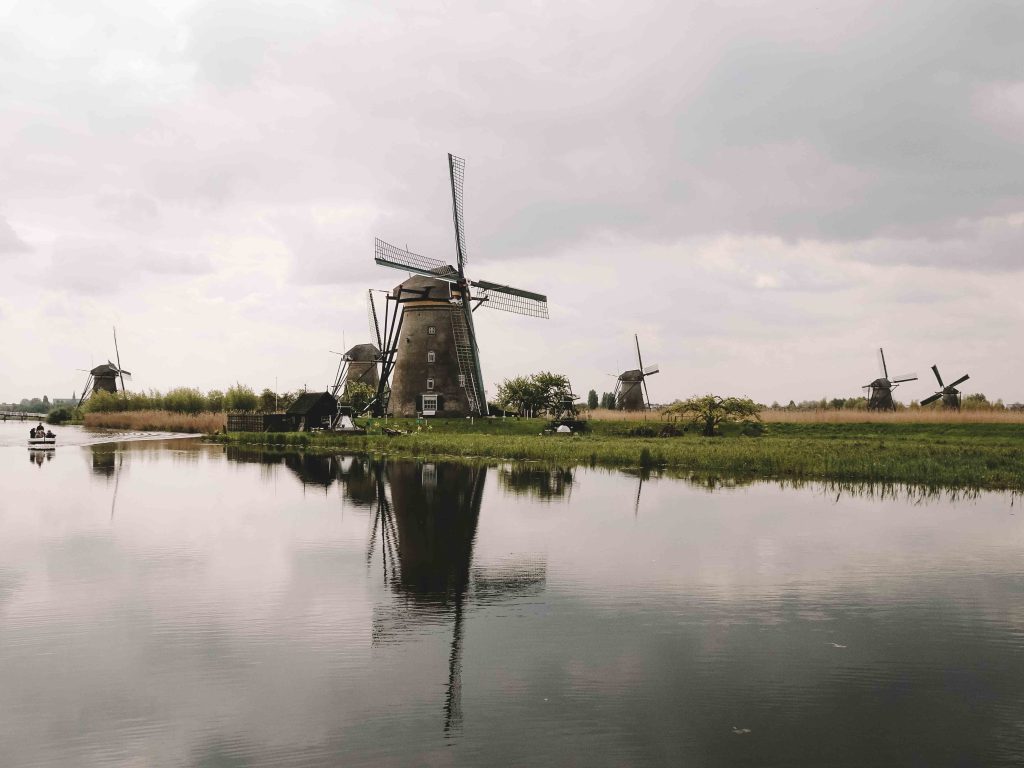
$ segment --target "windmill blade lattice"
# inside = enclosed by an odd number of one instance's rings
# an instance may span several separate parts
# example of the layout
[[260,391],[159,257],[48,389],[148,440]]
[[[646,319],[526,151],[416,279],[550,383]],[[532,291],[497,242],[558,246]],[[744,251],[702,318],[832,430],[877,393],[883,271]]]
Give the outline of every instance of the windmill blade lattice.
[[547,301],[546,296],[485,281],[472,281],[472,285],[483,290],[474,298],[483,298],[482,306],[512,313],[545,319],[549,318]]
[[449,153],[448,157],[453,201],[453,218],[455,227],[458,270],[460,274],[464,274],[464,269],[468,261],[468,251],[466,243],[464,220],[464,197],[463,190],[465,174],[465,160]]
[[383,344],[372,289],[367,291],[367,306],[369,326],[371,333],[371,337],[375,342],[379,352],[383,351]]
[[375,262],[381,265],[453,282],[458,280],[458,273],[455,268],[439,260],[417,254],[390,244],[378,238],[375,241]]
[[950,384],[949,387],[955,387],[962,383],[970,378],[967,373],[960,378]]

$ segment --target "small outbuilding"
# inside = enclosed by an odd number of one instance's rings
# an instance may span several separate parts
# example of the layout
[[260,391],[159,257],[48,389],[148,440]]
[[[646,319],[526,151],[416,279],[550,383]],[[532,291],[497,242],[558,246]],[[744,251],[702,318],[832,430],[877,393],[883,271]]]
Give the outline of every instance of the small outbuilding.
[[337,413],[338,406],[336,399],[327,391],[315,393],[305,393],[299,396],[286,413],[295,431],[308,431],[314,429],[329,429]]

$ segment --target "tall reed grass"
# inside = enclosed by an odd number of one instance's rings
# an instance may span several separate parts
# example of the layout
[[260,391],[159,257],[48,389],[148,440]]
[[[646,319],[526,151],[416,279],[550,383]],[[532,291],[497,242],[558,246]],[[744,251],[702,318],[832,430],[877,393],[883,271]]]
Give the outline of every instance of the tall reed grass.
[[929,408],[925,409],[909,408],[894,412],[857,410],[817,410],[809,411],[778,409],[765,409],[760,414],[763,421],[767,423],[815,423],[838,424],[865,423],[920,424],[964,424],[979,423],[1024,424],[1024,411],[994,410],[983,409],[958,411]]
[[140,411],[88,413],[84,415],[84,425],[88,427],[162,431],[171,432],[212,434],[226,428],[226,415],[222,413],[208,413],[194,414],[178,413],[161,410],[142,410]]

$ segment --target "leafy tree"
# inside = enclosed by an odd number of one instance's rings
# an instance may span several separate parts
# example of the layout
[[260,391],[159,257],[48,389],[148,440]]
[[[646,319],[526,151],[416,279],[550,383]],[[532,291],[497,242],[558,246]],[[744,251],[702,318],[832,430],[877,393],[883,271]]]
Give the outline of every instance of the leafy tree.
[[964,410],[983,410],[991,408],[991,404],[982,392],[970,394],[962,397],[961,405]]
[[685,401],[678,401],[667,407],[663,412],[664,414],[678,416],[701,426],[703,436],[715,436],[718,427],[722,422],[751,420],[760,421],[760,406],[749,398],[723,397],[710,394],[704,396],[691,398]]
[[266,388],[259,394],[259,409],[264,412],[275,412],[278,408],[278,397],[276,393],[268,388]]
[[505,380],[498,389],[496,401],[501,408],[508,410],[513,410],[521,414],[557,413],[561,411],[563,402],[572,399],[571,386],[566,376],[549,372],[542,372],[526,377],[521,376]]
[[537,412],[542,404],[541,393],[531,377],[518,376],[511,379],[507,379],[499,386],[496,396],[496,401],[503,410],[514,411],[522,415],[527,415]]
[[215,389],[208,392],[206,399],[206,409],[211,412],[216,413],[222,412],[224,409],[224,404],[225,396],[223,392]]
[[341,399],[344,404],[351,406],[356,413],[361,413],[369,403],[373,400],[376,395],[376,388],[364,382],[356,381],[352,380],[347,383]]
[[179,387],[169,391],[163,398],[163,407],[168,411],[191,414],[198,414],[206,408],[206,399],[197,388]]
[[235,386],[229,387],[225,394],[224,403],[225,410],[230,411],[255,411],[259,404],[259,399],[252,389],[244,385],[236,384]]
[[589,391],[587,399],[587,405],[589,409],[593,410],[598,408],[599,403],[598,396],[595,389]]

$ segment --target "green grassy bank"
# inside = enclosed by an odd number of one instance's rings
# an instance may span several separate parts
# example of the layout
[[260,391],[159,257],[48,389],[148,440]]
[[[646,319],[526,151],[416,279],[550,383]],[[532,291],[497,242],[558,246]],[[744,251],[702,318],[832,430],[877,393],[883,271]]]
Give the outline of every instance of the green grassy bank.
[[380,434],[355,435],[291,433],[231,433],[213,438],[231,444],[299,447],[310,450],[379,453],[404,456],[469,457],[515,460],[536,460],[565,466],[574,464],[654,468],[713,475],[855,482],[892,483],[942,487],[1024,490],[1024,426],[1013,424],[812,424],[767,424],[761,437],[743,436],[735,425],[720,438],[703,438],[691,432],[666,438],[641,436],[646,429],[661,430],[662,422],[591,422],[592,430],[583,436],[541,435],[545,424],[542,420],[439,421],[424,425],[391,421],[387,425],[411,430],[409,434],[392,437]]

